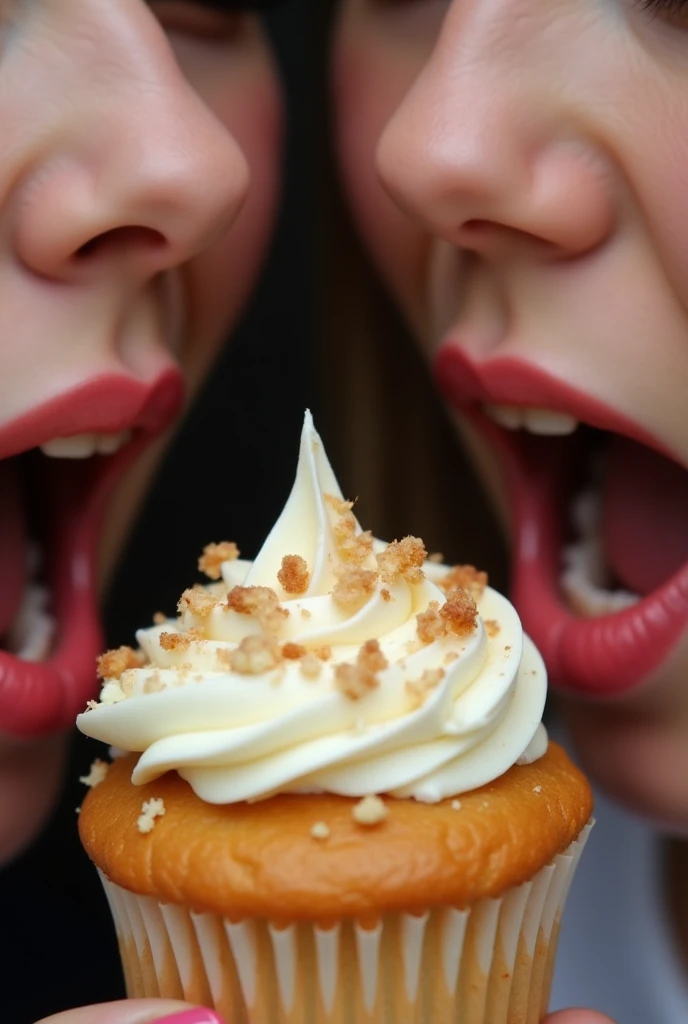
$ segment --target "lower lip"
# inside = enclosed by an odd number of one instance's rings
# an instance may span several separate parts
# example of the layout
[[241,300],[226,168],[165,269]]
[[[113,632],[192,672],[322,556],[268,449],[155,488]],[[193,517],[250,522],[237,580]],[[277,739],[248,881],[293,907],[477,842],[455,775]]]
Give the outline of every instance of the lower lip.
[[[108,499],[127,468],[159,433],[162,424],[154,432],[142,431],[120,452],[94,464],[95,481],[82,475],[76,487],[69,462],[54,462],[45,468],[54,476],[53,489],[60,512],[59,520],[49,524],[56,536],[46,538],[49,550],[56,552],[50,568],[49,580],[56,617],[57,646],[50,658],[42,662],[27,662],[0,650],[0,733],[20,738],[34,738],[70,729],[96,688],[95,661],[102,648],[102,634],[97,607],[95,569],[98,545]],[[181,385],[175,373],[161,385],[168,402],[168,425],[181,400]],[[71,463],[71,469],[82,469]]]
[[617,697],[639,687],[664,663],[688,629],[688,566],[684,567],[658,589],[625,611],[595,618],[576,618],[562,599],[559,588],[560,560],[563,539],[561,532],[565,515],[564,496],[570,494],[569,467],[558,461],[548,465],[532,460],[512,443],[508,435],[476,408],[457,401],[448,351],[436,366],[438,383],[448,401],[477,428],[500,459],[505,472],[514,518],[513,599],[528,632],[541,650],[554,685],[563,690],[598,698]]

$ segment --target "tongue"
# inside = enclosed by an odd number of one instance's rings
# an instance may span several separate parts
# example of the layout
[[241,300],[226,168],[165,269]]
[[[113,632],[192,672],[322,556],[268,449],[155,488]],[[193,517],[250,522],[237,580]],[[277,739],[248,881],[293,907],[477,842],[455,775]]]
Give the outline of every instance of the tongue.
[[623,587],[644,596],[666,582],[688,559],[688,472],[677,464],[646,447],[621,437],[613,437],[607,453],[606,470],[602,493],[603,504],[602,535],[607,561]]
[[0,462],[0,638],[8,631],[15,617],[22,599],[26,582],[27,570],[27,548],[20,488],[16,465],[10,460]]

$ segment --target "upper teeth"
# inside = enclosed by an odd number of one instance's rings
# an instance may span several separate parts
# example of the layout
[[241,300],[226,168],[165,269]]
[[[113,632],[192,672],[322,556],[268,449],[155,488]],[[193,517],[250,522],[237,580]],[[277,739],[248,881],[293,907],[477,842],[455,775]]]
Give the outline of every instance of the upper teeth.
[[571,415],[541,408],[489,404],[484,406],[485,412],[500,425],[510,430],[524,429],[532,433],[542,435],[566,435],[574,433],[580,422]]
[[55,458],[85,459],[95,454],[108,455],[114,453],[131,439],[131,431],[127,430],[114,434],[100,434],[94,433],[74,435],[69,437],[55,438],[41,445],[41,450],[45,455]]

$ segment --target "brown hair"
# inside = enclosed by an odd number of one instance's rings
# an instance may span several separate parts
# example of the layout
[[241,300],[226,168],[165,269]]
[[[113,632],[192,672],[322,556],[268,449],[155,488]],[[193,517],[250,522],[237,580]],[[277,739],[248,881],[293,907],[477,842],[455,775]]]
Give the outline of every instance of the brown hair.
[[327,140],[320,154],[321,209],[319,246],[322,302],[316,359],[321,406],[318,410],[318,422],[346,496],[361,495],[356,511],[363,525],[387,540],[411,533],[423,537],[429,551],[440,551],[449,562],[470,562],[488,570],[495,587],[506,589],[506,558],[503,541],[486,498],[407,329],[375,273],[357,237],[342,198],[326,128],[327,111],[321,111],[322,138]]

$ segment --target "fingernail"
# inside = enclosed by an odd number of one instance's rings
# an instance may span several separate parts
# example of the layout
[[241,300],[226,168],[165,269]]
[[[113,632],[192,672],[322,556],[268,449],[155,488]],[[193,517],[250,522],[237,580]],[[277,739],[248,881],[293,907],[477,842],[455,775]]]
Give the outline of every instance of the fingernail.
[[211,1010],[200,1007],[183,1011],[180,1013],[167,1016],[158,1019],[154,1024],[223,1024],[221,1018]]

